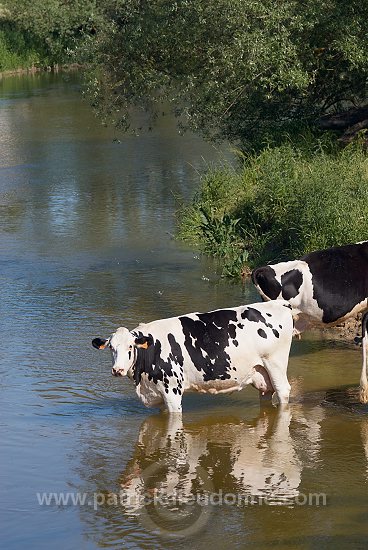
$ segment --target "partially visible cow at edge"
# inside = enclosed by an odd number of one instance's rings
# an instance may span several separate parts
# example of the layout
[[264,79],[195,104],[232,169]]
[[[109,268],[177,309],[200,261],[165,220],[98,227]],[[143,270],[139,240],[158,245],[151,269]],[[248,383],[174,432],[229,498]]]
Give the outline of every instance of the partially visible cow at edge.
[[[293,308],[293,314],[297,315],[296,330],[300,332],[306,328],[310,322],[327,326],[336,324],[368,309],[368,241],[332,248],[310,253],[301,258],[296,260],[269,265],[255,269],[252,273],[252,281],[264,300],[286,299]],[[362,337],[355,340],[362,341],[363,351],[363,360],[360,384],[360,400],[363,404],[368,402],[368,361],[368,312],[362,318]]]
[[95,338],[91,343],[96,349],[111,349],[113,362],[112,374],[116,376],[128,375],[135,383],[137,394],[146,406],[162,406],[172,413],[182,412],[182,396],[185,391],[195,391],[212,394],[233,392],[251,384],[258,389],[262,398],[270,399],[275,392],[279,403],[288,403],[290,387],[287,377],[287,368],[293,330],[293,322],[291,308],[287,302],[274,301],[212,311],[207,313],[195,313],[141,324],[131,331],[121,326],[109,339]]

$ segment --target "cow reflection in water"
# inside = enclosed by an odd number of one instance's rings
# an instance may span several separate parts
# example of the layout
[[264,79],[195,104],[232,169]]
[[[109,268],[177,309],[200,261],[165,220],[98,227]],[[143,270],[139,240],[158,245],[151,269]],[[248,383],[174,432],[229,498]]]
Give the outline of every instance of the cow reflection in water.
[[153,416],[144,421],[141,427],[135,451],[120,479],[121,493],[125,503],[125,511],[130,514],[138,515],[148,497],[156,492],[162,495],[178,495],[182,500],[194,498],[201,489],[208,492],[236,495],[238,503],[249,503],[252,498],[264,499],[271,504],[288,504],[298,496],[303,464],[307,463],[312,466],[319,453],[320,435],[320,424],[324,417],[324,411],[319,405],[308,409],[296,404],[287,408],[264,412],[253,421],[230,418],[207,418],[197,422],[183,424],[182,419]]

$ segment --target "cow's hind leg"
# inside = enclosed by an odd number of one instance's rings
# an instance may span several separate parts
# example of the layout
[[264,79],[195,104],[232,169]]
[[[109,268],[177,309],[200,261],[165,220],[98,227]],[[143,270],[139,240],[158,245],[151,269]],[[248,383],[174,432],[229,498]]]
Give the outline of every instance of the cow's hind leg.
[[368,363],[367,365],[368,357],[368,312],[366,312],[362,319],[362,344],[363,358],[361,375],[360,384],[360,402],[364,404],[368,403],[368,384],[367,375]]
[[264,359],[264,365],[268,373],[271,380],[272,385],[276,394],[279,404],[288,404],[289,400],[290,393],[291,387],[288,380],[287,375],[287,362],[280,360],[272,359]]

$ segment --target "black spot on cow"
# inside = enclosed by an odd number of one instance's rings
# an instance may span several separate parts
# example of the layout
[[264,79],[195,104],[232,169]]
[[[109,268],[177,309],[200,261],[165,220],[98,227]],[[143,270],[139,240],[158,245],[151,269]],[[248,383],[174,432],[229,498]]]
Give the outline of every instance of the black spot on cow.
[[237,324],[237,325],[239,329],[243,329],[244,328],[244,324],[240,323]]
[[267,335],[265,331],[261,328],[257,330],[257,332],[259,335],[260,336],[263,338],[267,339]]
[[141,333],[140,334],[135,340],[135,344],[143,345],[146,344],[145,348],[146,347],[148,347],[152,345],[153,343],[153,339],[151,335],[147,336],[142,336]]
[[276,338],[279,338],[279,333],[276,329],[272,329],[272,331]]
[[[181,348],[174,336],[175,335],[168,333],[168,339],[171,349],[167,361],[161,357],[162,346],[160,340],[156,339],[149,335],[153,343],[147,349],[143,348],[137,348],[137,358],[133,368],[133,375],[136,386],[140,383],[143,372],[148,375],[148,379],[156,384],[161,380],[164,384],[166,393],[167,393],[169,384],[169,378],[173,376],[173,365],[179,365],[182,372],[184,361]],[[136,335],[139,339],[145,335],[138,333]]]
[[263,315],[256,309],[251,307],[248,307],[244,309],[245,310],[241,313],[241,317],[250,321],[258,323],[261,322],[267,325],[267,322]]
[[261,289],[265,296],[272,300],[278,298],[282,288],[280,284],[276,279],[276,274],[272,267],[268,266],[264,266],[256,269],[252,272],[251,276],[253,284],[257,285]]
[[245,319],[247,319],[252,322],[262,323],[267,327],[273,329],[273,328],[272,324],[267,322],[267,321],[259,311],[253,308],[249,307],[242,312],[241,317]]
[[326,323],[332,323],[348,314],[358,304],[367,299],[368,295],[368,242],[353,244],[310,253],[302,258],[307,264],[312,275],[313,295],[323,313],[322,321]]
[[239,344],[237,340],[235,338],[233,341],[234,346],[237,347],[238,347]]
[[184,363],[184,360],[180,344],[176,341],[174,335],[170,333],[168,335],[168,341],[170,345],[171,349],[171,353],[169,355],[169,359],[182,367]]
[[219,310],[209,313],[199,314],[194,318],[184,316],[179,317],[182,327],[185,339],[185,346],[192,361],[198,371],[203,371],[203,380],[206,381],[220,379],[224,380],[230,378],[228,371],[230,368],[230,356],[224,351],[229,345],[229,341],[235,339],[236,333],[236,329],[235,324],[237,320],[236,312],[231,310]]
[[297,296],[300,288],[303,282],[303,276],[300,270],[296,269],[292,269],[281,276],[282,296],[285,300],[289,300]]

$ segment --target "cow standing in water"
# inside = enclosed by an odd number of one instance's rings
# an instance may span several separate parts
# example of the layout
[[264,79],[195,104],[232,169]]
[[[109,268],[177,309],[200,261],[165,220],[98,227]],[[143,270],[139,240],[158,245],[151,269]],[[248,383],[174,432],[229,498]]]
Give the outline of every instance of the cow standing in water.
[[96,338],[91,342],[96,349],[111,349],[113,361],[112,374],[116,376],[128,375],[135,383],[137,394],[146,406],[164,406],[170,413],[182,412],[182,396],[185,391],[195,391],[212,394],[233,392],[251,384],[259,390],[261,396],[271,398],[275,392],[279,403],[288,403],[290,387],[287,377],[287,368],[293,330],[293,321],[290,305],[285,302],[276,301],[271,303],[260,303],[232,308],[221,309],[205,313],[195,313],[141,324],[132,331],[121,327],[108,339]]
[[[287,300],[293,308],[293,314],[299,316],[296,325],[296,330],[301,332],[310,324],[318,323],[323,326],[334,325],[368,309],[368,241],[359,243],[330,248],[325,250],[312,252],[297,260],[269,265],[255,269],[252,273],[252,280],[260,294],[265,301],[278,299]],[[360,384],[360,400],[363,404],[368,402],[368,327],[368,312],[362,318],[362,338],[357,340],[362,341],[363,351],[363,361]]]

